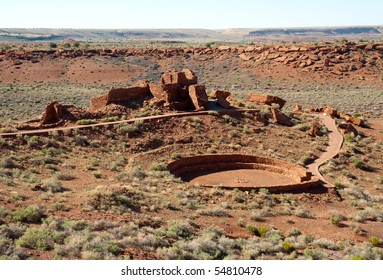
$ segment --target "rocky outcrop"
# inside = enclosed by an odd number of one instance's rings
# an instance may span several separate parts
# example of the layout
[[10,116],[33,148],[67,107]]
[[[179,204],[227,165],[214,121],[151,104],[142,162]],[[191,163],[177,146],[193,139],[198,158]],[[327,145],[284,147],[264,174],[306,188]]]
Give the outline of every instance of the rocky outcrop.
[[286,102],[285,100],[276,96],[268,95],[266,94],[250,93],[247,100],[249,102],[255,102],[270,105],[274,104],[278,104],[279,105],[279,109],[282,109]]
[[271,108],[272,115],[273,117],[273,121],[279,124],[289,126],[293,126],[294,124],[290,119],[288,116],[283,113],[278,109],[275,108]]

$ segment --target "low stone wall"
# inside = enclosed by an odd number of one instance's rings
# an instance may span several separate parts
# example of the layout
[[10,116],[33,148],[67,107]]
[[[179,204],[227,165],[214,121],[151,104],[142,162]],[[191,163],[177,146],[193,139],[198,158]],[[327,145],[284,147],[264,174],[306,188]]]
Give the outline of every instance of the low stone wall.
[[[287,191],[299,189],[303,189],[316,186],[320,181],[316,178],[311,176],[311,173],[302,167],[288,162],[266,157],[262,157],[250,155],[232,154],[228,154],[224,155],[205,155],[183,158],[168,164],[167,168],[174,176],[179,177],[191,173],[205,171],[218,171],[242,169],[253,169],[262,170],[274,173],[278,173],[293,179],[295,182],[291,184],[275,186],[271,185],[266,187],[271,191]],[[247,186],[241,187],[236,186],[236,188],[243,189],[252,189]],[[233,187],[223,185],[222,188],[231,188]]]

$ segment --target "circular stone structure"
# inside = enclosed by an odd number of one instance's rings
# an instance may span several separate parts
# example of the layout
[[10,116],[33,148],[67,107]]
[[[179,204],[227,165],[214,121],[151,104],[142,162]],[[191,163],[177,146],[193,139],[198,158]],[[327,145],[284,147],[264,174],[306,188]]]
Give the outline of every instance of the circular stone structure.
[[182,158],[168,164],[167,168],[174,176],[179,177],[186,182],[197,183],[207,187],[211,187],[218,186],[224,188],[236,188],[244,190],[248,190],[260,188],[266,188],[272,191],[280,192],[281,191],[302,190],[319,185],[319,180],[304,168],[300,166],[288,162],[266,157],[262,157],[250,155],[232,154],[227,154],[221,155],[213,154],[211,155],[204,155]]

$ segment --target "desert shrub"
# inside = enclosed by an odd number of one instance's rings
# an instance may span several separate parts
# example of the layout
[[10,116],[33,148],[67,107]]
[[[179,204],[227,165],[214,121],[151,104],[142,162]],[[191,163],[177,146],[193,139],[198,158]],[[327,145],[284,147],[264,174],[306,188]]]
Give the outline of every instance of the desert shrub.
[[302,234],[300,230],[298,228],[292,227],[294,228],[290,228],[287,233],[287,236],[289,237],[293,236],[296,237],[301,235]]
[[288,242],[283,242],[283,244],[282,245],[285,252],[290,254],[291,253],[294,251],[295,251],[295,249],[294,245]]
[[155,162],[151,165],[150,169],[154,171],[166,171],[167,169],[166,170],[166,165],[163,163],[159,162]]
[[94,119],[82,119],[77,121],[76,120],[76,125],[88,125],[95,124],[98,122]]
[[27,143],[28,147],[32,147],[36,148],[40,146],[41,142],[39,137],[36,135],[32,136],[27,140]]
[[267,214],[263,211],[253,211],[251,214],[251,219],[255,221],[261,222],[265,220],[264,218],[266,215]]
[[309,130],[310,128],[308,124],[304,123],[300,124],[299,123],[296,127],[301,131],[305,132]]
[[351,228],[354,233],[361,236],[365,236],[366,234],[366,232],[362,229],[360,225],[356,224],[351,224]]
[[214,116],[219,116],[219,112],[217,111],[210,110],[209,112],[208,110],[208,114]]
[[315,240],[314,244],[319,246],[320,248],[324,248],[330,250],[339,250],[339,246],[335,243],[332,241],[325,238],[321,238],[317,240]]
[[306,165],[313,161],[316,157],[311,151],[309,151],[304,154],[306,155],[304,155],[300,158],[298,163],[302,165]]
[[165,229],[164,234],[165,236],[176,239],[187,239],[193,236],[193,232],[191,227],[189,223],[177,221],[169,221],[168,223],[168,227]]
[[102,178],[102,173],[99,171],[95,171],[91,173],[93,174],[93,176],[98,179]]
[[48,228],[42,227],[37,227],[39,228],[32,227],[34,228],[29,228],[25,231],[24,235],[17,240],[16,244],[22,247],[28,248],[30,249],[45,250],[49,250],[53,249],[54,242],[54,238],[52,233]]
[[109,211],[113,212],[122,213],[129,211],[129,210],[138,211],[140,210],[140,206],[141,201],[144,198],[142,194],[137,192],[133,190],[129,190],[125,188],[120,189],[110,190],[103,190],[105,191],[100,190],[92,194],[89,199],[88,203],[94,210],[103,211]]
[[84,147],[89,145],[88,137],[84,136],[77,135],[73,137],[73,142],[78,146],[82,146]]
[[315,249],[311,249],[307,248],[304,250],[304,254],[308,259],[315,260],[320,260],[325,259],[327,258],[327,254],[323,252],[319,251]]
[[12,158],[13,157],[3,157],[2,159],[1,157],[0,163],[0,167],[3,168],[14,168],[16,166]]
[[172,244],[172,247],[166,248],[161,248],[156,252],[165,259],[186,259],[209,260],[218,260],[223,259],[230,255],[233,252],[240,249],[240,246],[235,241],[225,237],[222,229],[215,227],[210,227],[204,231],[202,235],[195,238],[191,240],[180,240]]
[[230,217],[230,214],[224,209],[220,207],[212,207],[214,208],[202,209],[198,209],[196,212],[196,214],[203,216],[207,216],[224,217]]
[[118,128],[117,129],[117,133],[121,135],[127,135],[130,137],[135,135],[139,133],[140,131],[141,125],[138,123],[134,123],[136,124],[120,124]]
[[176,159],[180,159],[182,157],[180,153],[172,153],[171,155],[171,159],[176,160]]
[[51,177],[42,181],[42,187],[48,191],[52,193],[64,192],[65,190],[61,181],[55,176]]
[[257,227],[252,225],[248,225],[247,227],[246,225],[246,228],[249,232],[250,233],[257,236],[262,237],[264,237],[268,231],[269,230],[265,227]]
[[70,208],[66,207],[64,203],[60,202],[56,202],[52,203],[48,208],[48,211],[52,212],[61,211],[68,211],[69,209]]
[[314,214],[307,209],[301,206],[300,206],[295,209],[294,213],[297,217],[306,218],[314,218],[315,216]]
[[147,177],[147,176],[146,172],[139,167],[135,167],[131,173],[131,175],[132,177],[137,179],[142,180],[146,177]]
[[353,161],[354,166],[357,168],[362,170],[371,172],[374,171],[374,168],[370,167],[372,166],[367,165],[363,159],[358,158],[354,158]]
[[74,175],[65,173],[58,173],[57,175],[56,173],[56,177],[58,180],[67,181],[68,181],[76,179],[76,177]]
[[371,236],[373,237],[369,238],[369,241],[373,246],[378,247],[383,247],[383,240],[375,236]]
[[350,133],[351,134],[345,134],[344,137],[345,141],[349,142],[353,142],[354,140],[354,134]]
[[118,121],[119,119],[119,117],[117,116],[113,116],[111,117],[102,118],[101,121],[102,122],[109,122]]
[[50,48],[57,48],[57,44],[53,42],[50,42],[49,45]]
[[41,221],[43,217],[43,213],[40,207],[35,205],[32,205],[25,208],[17,210],[11,214],[11,220],[15,222],[37,223],[41,222]]
[[334,210],[330,212],[330,220],[332,224],[339,227],[340,225],[341,227],[341,222],[348,220],[346,218],[346,217],[339,212]]

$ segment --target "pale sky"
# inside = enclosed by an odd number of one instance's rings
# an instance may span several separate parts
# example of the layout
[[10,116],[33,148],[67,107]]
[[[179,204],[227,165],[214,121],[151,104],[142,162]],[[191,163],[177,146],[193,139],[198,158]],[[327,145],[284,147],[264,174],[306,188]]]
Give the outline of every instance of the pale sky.
[[383,25],[383,0],[317,0],[313,1],[305,0],[228,0],[113,0],[0,0],[0,28],[106,28],[110,29],[167,28],[204,28],[208,29],[241,28],[294,27],[319,26],[381,25]]

